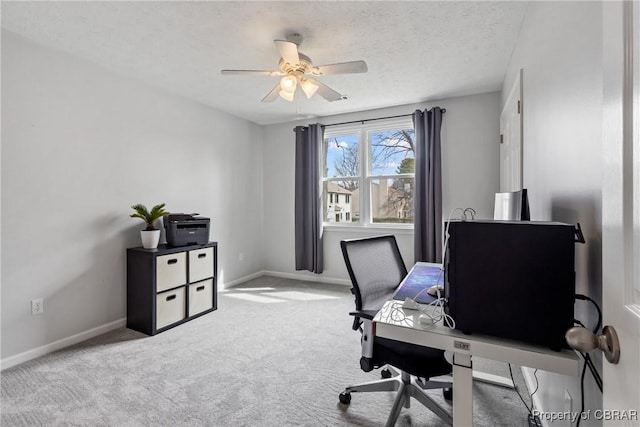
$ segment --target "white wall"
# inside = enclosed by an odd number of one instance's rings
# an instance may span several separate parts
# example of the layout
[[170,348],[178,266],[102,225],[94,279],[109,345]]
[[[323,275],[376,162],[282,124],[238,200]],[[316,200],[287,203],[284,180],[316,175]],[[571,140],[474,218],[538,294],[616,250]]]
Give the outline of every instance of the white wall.
[[[264,159],[264,201],[265,240],[267,247],[265,254],[265,269],[312,279],[347,283],[348,276],[339,247],[339,240],[346,238],[392,232],[393,229],[366,229],[358,231],[342,228],[331,228],[324,231],[325,269],[322,275],[295,271],[294,238],[294,171],[295,148],[293,128],[298,124],[306,124],[316,122],[327,124],[412,113],[416,110],[439,106],[447,110],[443,120],[442,133],[443,205],[443,215],[446,219],[453,207],[474,207],[481,218],[492,218],[494,194],[499,190],[499,92],[491,93],[447,99],[420,104],[410,105],[267,126],[265,130]],[[413,230],[395,231],[407,267],[413,266]]]
[[[524,134],[523,159],[524,187],[528,188],[531,207],[531,217],[535,220],[554,220],[581,224],[587,241],[587,245],[576,245],[576,292],[586,294],[597,301],[601,300],[601,266],[602,112],[602,5],[598,2],[532,2],[529,6],[505,79],[502,94],[504,102],[519,69],[523,68],[523,130]],[[566,411],[564,394],[567,389],[573,399],[573,410],[580,411],[580,383],[578,378],[537,372],[541,387],[535,396],[540,407],[546,411]],[[601,408],[601,394],[587,373],[586,394],[586,409]],[[576,303],[576,317],[593,327],[596,321],[595,311],[585,303]],[[590,425],[585,421],[580,425]]]
[[[2,31],[2,247],[2,360],[22,353],[124,319],[126,279],[125,248],[140,245],[141,221],[128,218],[134,203],[154,204],[165,201],[170,212],[197,212],[212,219],[211,239],[219,242],[219,277],[223,284],[262,270],[262,187],[254,184],[262,179],[262,127],[119,76],[83,60],[36,45],[16,35]],[[44,297],[44,315],[30,316],[30,299]],[[244,253],[244,262],[238,262],[238,253]]]

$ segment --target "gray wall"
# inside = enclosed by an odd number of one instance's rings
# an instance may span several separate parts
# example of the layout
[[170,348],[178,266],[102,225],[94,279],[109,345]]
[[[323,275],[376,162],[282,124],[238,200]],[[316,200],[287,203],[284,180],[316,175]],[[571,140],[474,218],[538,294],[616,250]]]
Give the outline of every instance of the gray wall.
[[416,110],[439,106],[447,110],[443,120],[442,136],[443,188],[443,216],[447,218],[452,208],[459,207],[473,207],[478,212],[479,218],[492,218],[494,194],[499,190],[499,92],[446,99],[431,102],[335,116],[267,126],[265,130],[264,155],[264,201],[265,241],[268,247],[264,254],[266,270],[320,280],[347,283],[348,277],[339,247],[340,239],[391,232],[396,235],[407,266],[413,265],[413,231],[386,228],[357,230],[343,227],[331,227],[325,230],[325,271],[321,276],[295,271],[293,227],[294,221],[294,135],[292,130],[295,125],[318,122],[326,124],[411,113]]
[[[533,2],[529,6],[518,41],[509,65],[502,92],[503,103],[519,69],[523,68],[523,130],[524,186],[529,189],[532,220],[554,220],[581,224],[587,241],[587,245],[576,245],[576,291],[588,295],[597,301],[601,301],[601,271],[602,115],[602,5],[597,2]],[[580,383],[578,378],[537,372],[541,386],[535,396],[539,408],[548,411],[566,411],[564,394],[567,389],[573,399],[573,411],[580,411]],[[586,409],[601,409],[601,394],[587,373],[586,391]],[[592,327],[596,323],[595,309],[582,302],[576,304],[576,317]]]
[[[125,313],[125,248],[140,245],[141,221],[129,218],[131,204],[166,202],[170,212],[197,212],[212,219],[211,239],[220,241],[219,278],[223,284],[262,270],[262,187],[254,184],[262,179],[262,127],[119,76],[83,60],[39,46],[10,33],[2,31],[2,278],[2,359],[124,319]],[[29,300],[44,297],[44,315],[31,316]],[[244,262],[238,260],[238,253],[244,253]]]
[[[10,32],[2,31],[2,155],[1,159],[2,283],[1,353],[3,368],[124,323],[125,312],[125,248],[140,245],[139,233],[142,223],[129,217],[131,205],[138,202],[150,205],[164,201],[172,212],[197,212],[212,219],[211,239],[220,242],[219,283],[227,286],[264,270],[305,278],[293,268],[293,184],[294,152],[292,123],[262,127],[117,75],[90,62],[40,46]],[[492,195],[498,189],[498,119],[499,92],[326,118],[325,123],[407,113],[437,105],[448,109],[443,125],[444,210],[446,216],[452,207],[474,207],[481,217],[491,217]],[[338,250],[339,239],[390,231],[385,229],[348,231],[337,228],[326,233],[327,267],[324,276],[307,275],[317,280],[347,283],[346,271]],[[412,230],[395,230],[408,266],[413,264]],[[30,300],[44,297],[44,315],[30,315]]]

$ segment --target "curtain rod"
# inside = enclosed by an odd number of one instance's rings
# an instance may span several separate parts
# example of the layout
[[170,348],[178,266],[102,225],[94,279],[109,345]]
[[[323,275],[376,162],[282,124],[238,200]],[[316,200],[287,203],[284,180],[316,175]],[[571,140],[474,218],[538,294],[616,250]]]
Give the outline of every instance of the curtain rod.
[[[322,126],[326,127],[335,126],[348,124],[359,123],[364,124],[365,122],[388,119],[406,117],[411,116],[414,114],[412,112],[411,114],[407,114],[391,116],[377,118],[358,120],[336,123],[325,125]],[[446,109],[441,109],[442,113],[446,113]]]
[[[411,113],[407,114],[391,116],[377,118],[357,120],[337,123],[322,125],[322,127],[328,127],[341,125],[359,123],[364,124],[365,122],[388,119],[406,117],[414,115]],[[446,113],[446,109],[442,108],[441,111],[443,114]],[[293,131],[297,130],[294,127]]]

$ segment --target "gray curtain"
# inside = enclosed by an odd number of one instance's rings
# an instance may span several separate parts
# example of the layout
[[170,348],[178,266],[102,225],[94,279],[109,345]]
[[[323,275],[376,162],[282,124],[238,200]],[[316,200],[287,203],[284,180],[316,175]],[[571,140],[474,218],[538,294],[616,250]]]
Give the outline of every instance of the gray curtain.
[[416,110],[413,116],[416,143],[415,152],[415,212],[414,235],[414,255],[415,261],[434,262],[442,262],[442,193],[441,170],[441,141],[440,136],[443,111],[440,107],[435,107],[430,110],[421,111]]
[[319,124],[312,124],[307,127],[299,126],[294,129],[296,145],[295,180],[295,248],[296,270],[307,270],[319,274],[323,272],[322,203],[320,158],[323,140],[324,128]]

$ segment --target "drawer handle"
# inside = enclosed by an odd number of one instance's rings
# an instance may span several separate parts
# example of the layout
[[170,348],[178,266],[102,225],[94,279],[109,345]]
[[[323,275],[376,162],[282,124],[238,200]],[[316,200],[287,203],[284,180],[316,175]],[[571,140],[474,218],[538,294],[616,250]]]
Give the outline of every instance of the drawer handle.
[[203,254],[198,254],[198,258],[204,258],[206,257],[206,253],[201,253]]
[[170,295],[166,297],[166,301],[170,301],[176,299],[177,295],[175,294],[171,295]]
[[171,265],[174,264],[175,264],[179,261],[176,259],[169,259],[167,262],[167,264]]
[[196,289],[197,292],[202,291],[205,289],[205,286],[203,285],[199,286]]

